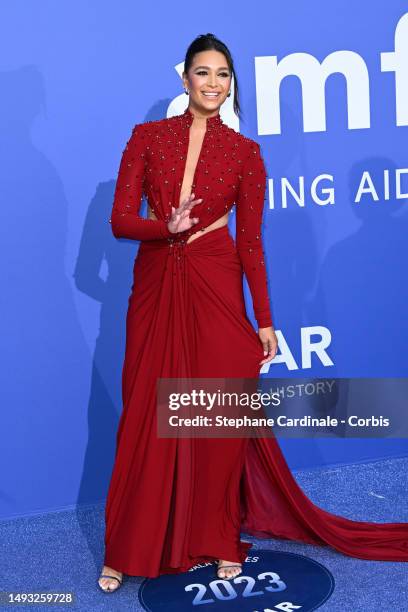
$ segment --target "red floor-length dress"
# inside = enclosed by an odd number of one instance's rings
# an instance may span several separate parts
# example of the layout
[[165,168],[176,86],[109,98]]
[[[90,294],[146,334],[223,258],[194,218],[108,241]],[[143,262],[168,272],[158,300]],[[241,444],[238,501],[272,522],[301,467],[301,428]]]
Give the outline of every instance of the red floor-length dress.
[[[251,544],[240,541],[240,531],[262,537],[276,537],[330,546],[350,556],[366,559],[408,561],[408,524],[353,521],[325,511],[309,501],[293,477],[275,438],[214,439],[158,438],[156,431],[156,382],[158,378],[199,377],[258,377],[264,353],[258,336],[246,315],[241,274],[246,273],[259,328],[272,325],[264,262],[261,229],[266,183],[266,173],[259,145],[226,125],[219,114],[208,119],[191,191],[204,200],[191,211],[200,221],[188,231],[171,235],[167,227],[172,206],[178,206],[189,144],[189,129],[194,117],[188,108],[182,115],[136,125],[122,155],[111,219],[114,237],[140,240],[126,322],[126,347],[123,371],[123,409],[118,427],[116,456],[106,503],[105,564],[125,574],[150,577],[185,571],[197,563],[217,560],[244,561]],[[221,217],[236,204],[236,237],[235,242],[226,226],[203,233],[187,244],[187,238]],[[142,218],[139,214],[143,192],[157,219]]]

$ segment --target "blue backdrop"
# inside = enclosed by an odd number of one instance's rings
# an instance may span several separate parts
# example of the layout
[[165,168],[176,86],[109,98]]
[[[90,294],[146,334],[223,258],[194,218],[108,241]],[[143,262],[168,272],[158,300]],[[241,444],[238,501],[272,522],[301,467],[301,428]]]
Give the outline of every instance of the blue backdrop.
[[[222,119],[260,143],[269,176],[263,231],[273,312],[282,352],[264,373],[273,376],[313,377],[318,376],[407,376],[406,273],[407,233],[408,17],[406,2],[289,2],[258,1],[249,12],[245,3],[207,0],[206,6],[182,3],[97,2],[12,0],[1,3],[0,140],[2,302],[1,307],[2,479],[0,517],[10,517],[104,499],[112,466],[117,423],[121,407],[121,373],[124,345],[125,317],[137,242],[115,241],[108,222],[120,156],[134,124],[182,112],[187,102],[179,76],[186,48],[196,35],[211,31],[227,43],[235,59],[245,120],[239,126],[226,106]],[[329,440],[281,441],[292,469],[407,454],[407,440]]]

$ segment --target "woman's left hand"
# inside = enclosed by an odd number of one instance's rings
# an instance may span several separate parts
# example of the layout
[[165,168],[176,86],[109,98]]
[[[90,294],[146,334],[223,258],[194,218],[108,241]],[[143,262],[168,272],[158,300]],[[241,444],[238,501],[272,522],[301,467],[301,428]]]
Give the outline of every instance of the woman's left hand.
[[264,328],[258,328],[258,334],[264,350],[264,354],[266,358],[260,362],[260,365],[271,361],[275,356],[277,352],[278,347],[278,343],[274,328],[272,327],[268,327]]

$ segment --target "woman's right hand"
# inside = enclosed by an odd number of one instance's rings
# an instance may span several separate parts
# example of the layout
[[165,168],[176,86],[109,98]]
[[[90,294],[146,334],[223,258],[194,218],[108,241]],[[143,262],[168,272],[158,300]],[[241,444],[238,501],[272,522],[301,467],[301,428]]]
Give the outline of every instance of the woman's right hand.
[[180,205],[177,209],[172,206],[172,213],[171,218],[167,225],[170,232],[175,233],[181,232],[189,229],[200,220],[196,217],[189,218],[189,211],[197,204],[202,202],[202,198],[198,199],[194,199],[194,193],[191,193]]

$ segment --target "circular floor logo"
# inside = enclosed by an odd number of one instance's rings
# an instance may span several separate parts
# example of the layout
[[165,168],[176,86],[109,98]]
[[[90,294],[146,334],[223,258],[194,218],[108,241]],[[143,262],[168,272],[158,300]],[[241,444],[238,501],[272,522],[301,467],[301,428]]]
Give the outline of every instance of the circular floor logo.
[[139,599],[143,608],[148,611],[180,612],[198,610],[205,612],[228,612],[232,611],[249,612],[293,612],[297,610],[307,612],[318,609],[332,594],[334,587],[334,577],[324,566],[310,558],[297,554],[264,550],[252,550],[243,566],[243,573],[230,581],[218,579],[215,574],[216,564],[201,564],[182,574],[164,575],[157,578],[144,580],[139,590]]

